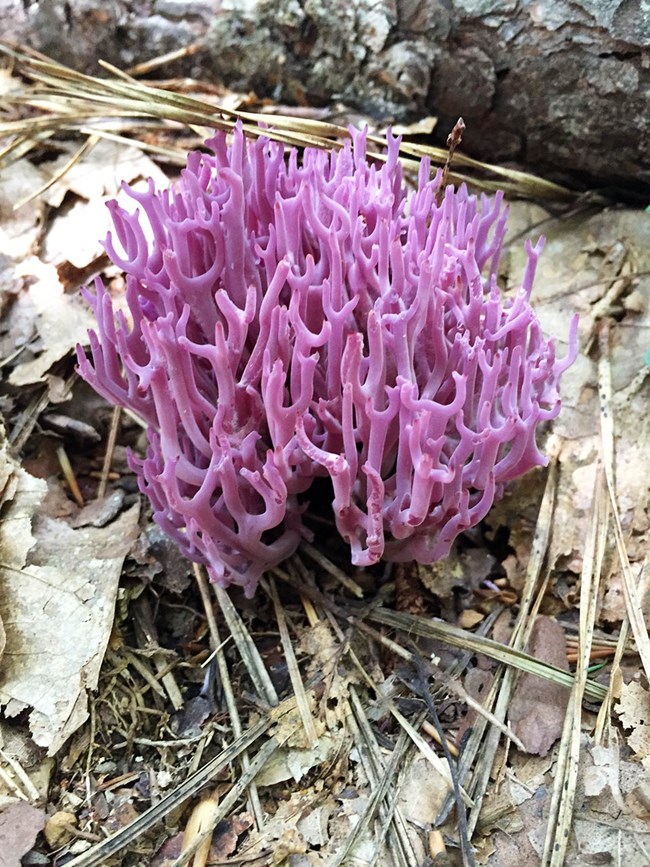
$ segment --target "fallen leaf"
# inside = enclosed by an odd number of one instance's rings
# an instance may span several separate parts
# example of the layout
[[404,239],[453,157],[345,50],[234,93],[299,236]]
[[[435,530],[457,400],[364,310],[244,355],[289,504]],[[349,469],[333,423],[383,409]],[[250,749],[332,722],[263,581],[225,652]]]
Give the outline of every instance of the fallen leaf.
[[253,824],[253,816],[248,813],[242,813],[230,817],[226,820],[219,823],[214,833],[209,858],[210,862],[215,862],[226,858],[236,851],[238,837],[245,833]]
[[267,786],[292,779],[297,783],[313,768],[332,760],[341,749],[343,738],[338,732],[326,733],[319,736],[317,743],[312,749],[304,749],[288,747],[284,747],[277,750],[256,777],[257,786]]
[[[29,291],[21,295],[17,305],[25,308],[25,314],[35,328],[38,341],[33,347],[37,356],[18,363],[9,377],[9,382],[16,387],[42,382],[53,364],[73,350],[77,344],[87,342],[87,330],[97,324],[94,315],[80,296],[69,296],[64,293],[55,268],[32,258],[22,263],[19,274],[30,279]],[[4,347],[6,352],[11,347]]]
[[0,177],[0,252],[15,260],[21,260],[32,252],[41,234],[45,205],[43,201],[33,200],[15,209],[15,205],[42,186],[46,176],[27,160],[22,159],[12,164],[10,171],[3,171]]
[[270,863],[271,867],[278,867],[296,855],[303,855],[307,850],[307,846],[301,834],[296,828],[290,828],[285,830],[275,845]]
[[328,827],[329,818],[331,814],[334,805],[333,801],[329,800],[327,802],[306,811],[297,822],[297,828],[306,842],[312,846],[320,848],[326,846],[329,840]]
[[[519,679],[509,707],[509,723],[513,731],[520,739],[529,753],[545,756],[550,748],[561,735],[569,694],[569,690],[537,676],[522,674]],[[565,636],[561,627],[554,619],[544,616],[539,616],[534,624],[529,645],[529,653],[541,660],[568,671]]]
[[620,698],[615,709],[624,728],[631,730],[627,738],[627,742],[637,758],[650,773],[650,692],[637,681],[632,681],[628,683],[621,683]]
[[21,867],[21,858],[31,850],[38,834],[45,826],[46,816],[44,812],[23,801],[19,800],[8,804],[0,812],[0,867]]
[[443,802],[449,792],[449,784],[440,774],[431,772],[431,766],[426,758],[420,755],[416,755],[406,768],[400,779],[399,787],[398,804],[406,820],[421,827],[434,824]]
[[0,614],[7,630],[5,654],[0,679],[0,699],[6,719],[32,708],[29,720],[34,740],[52,755],[88,717],[86,689],[96,689],[99,671],[112,626],[118,583],[124,557],[137,537],[139,506],[135,505],[106,527],[74,529],[64,520],[51,518],[37,510],[46,490],[46,483],[18,469],[18,490],[5,511],[5,519],[0,527]]
[[346,712],[349,684],[358,682],[355,674],[344,672],[341,668],[341,648],[327,623],[321,620],[301,635],[300,648],[309,660],[307,670],[308,675],[319,675],[324,685],[324,692],[320,707],[320,718],[324,719],[326,727],[330,730],[337,730],[344,721]]
[[[53,207],[58,207],[69,190],[82,199],[96,201],[104,196],[116,196],[120,190],[122,182],[129,183],[138,178],[152,178],[158,187],[167,187],[170,181],[163,171],[141,149],[102,139],[90,150],[44,193],[45,200]],[[43,167],[43,172],[48,180],[58,174],[78,149],[76,144],[70,143],[61,145],[65,152],[59,157]]]
[[432,133],[438,122],[438,118],[431,116],[425,116],[410,124],[396,124],[391,126],[392,135],[399,136],[428,135]]
[[[253,824],[253,818],[251,814],[244,812],[221,821],[214,830],[208,858],[209,864],[222,862],[235,852],[239,837],[247,831]],[[184,834],[178,833],[165,841],[152,860],[150,867],[173,867],[181,853]]]

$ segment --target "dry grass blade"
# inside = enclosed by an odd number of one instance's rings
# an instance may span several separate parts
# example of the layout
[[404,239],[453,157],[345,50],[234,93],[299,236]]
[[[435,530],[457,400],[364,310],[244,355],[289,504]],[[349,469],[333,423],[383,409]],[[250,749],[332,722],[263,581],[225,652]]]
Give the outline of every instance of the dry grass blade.
[[171,867],[182,867],[190,861],[198,850],[210,836],[220,821],[227,816],[248,786],[252,783],[257,775],[270,760],[275,751],[280,747],[281,742],[272,737],[259,750],[248,766],[238,778],[226,796],[214,811],[209,822],[203,830],[194,840],[190,846],[172,863]]
[[[594,734],[594,740],[596,744],[601,745],[606,741],[605,731],[609,731],[609,726],[613,699],[619,696],[622,675],[620,666],[627,647],[630,625],[627,614],[621,625],[620,631],[613,660],[607,696],[600,708]],[[639,595],[642,600],[650,588],[650,572],[647,568],[647,558],[643,565],[642,573],[639,583]]]
[[243,751],[251,747],[266,731],[270,725],[270,720],[265,717],[199,770],[186,779],[181,785],[143,813],[133,822],[96,846],[68,862],[68,867],[101,867],[107,863],[108,859],[136,841],[139,837],[166,817],[173,810],[179,806],[189,797],[199,792],[203,786],[224,769],[230,766]]
[[[426,666],[430,674],[436,679],[438,686],[447,690],[458,697],[461,701],[494,726],[506,737],[511,739],[518,746],[523,747],[520,741],[502,721],[498,719],[483,705],[471,697],[455,677],[449,674],[430,661],[426,661]],[[393,653],[414,665],[422,665],[424,660],[404,648],[400,644],[381,634],[361,621],[351,617],[352,623],[379,643],[384,645]]]
[[565,861],[570,835],[580,759],[581,725],[581,712],[587,678],[603,560],[606,545],[608,512],[604,491],[602,466],[597,474],[593,499],[592,519],[586,543],[581,578],[580,601],[580,648],[575,681],[567,709],[557,762],[555,779],[542,860],[543,867],[562,867]]
[[[311,146],[324,149],[338,147],[350,136],[347,128],[334,123],[284,115],[240,111],[132,79],[126,73],[110,68],[115,77],[102,79],[80,73],[51,60],[42,60],[7,44],[0,43],[0,50],[12,59],[18,72],[38,84],[23,91],[6,95],[7,104],[26,105],[44,114],[0,123],[0,135],[17,137],[8,149],[19,146],[23,155],[30,138],[35,147],[41,135],[78,130],[81,124],[93,134],[99,135],[107,119],[155,117],[164,122],[171,121],[186,125],[203,135],[216,128],[230,130],[239,119],[246,134],[253,137],[262,135],[298,147]],[[457,165],[470,169],[471,175],[466,180],[480,189],[491,191],[501,188],[514,195],[544,199],[571,200],[576,197],[570,190],[530,174],[484,163],[456,154]],[[445,149],[403,142],[400,150],[406,170],[418,170],[421,159],[428,158],[435,165],[443,165],[448,157]],[[367,155],[372,159],[383,160],[383,139],[378,136],[370,136],[368,140],[380,149]],[[142,144],[134,126],[132,144]],[[456,184],[463,176],[451,174],[450,179]]]
[[394,859],[399,859],[397,863],[409,867],[417,862],[404,822],[398,810],[385,804],[385,799],[401,765],[404,761],[409,742],[406,732],[401,730],[389,762],[385,765],[377,743],[362,705],[354,689],[350,689],[351,711],[348,722],[355,736],[355,741],[365,771],[373,791],[363,814],[331,863],[330,867],[340,867],[348,858],[374,820],[379,815],[384,825],[392,819],[388,834],[391,841],[390,852]]
[[[443,778],[450,788],[452,784],[450,769],[434,751],[426,740],[420,734],[416,727],[412,725],[396,707],[391,702],[389,709],[391,713],[402,728],[407,734],[421,754],[429,763],[437,774]],[[471,798],[463,791],[462,796],[465,803],[469,806],[473,805]]]
[[279,702],[278,696],[269,674],[250,634],[226,591],[216,585],[213,585],[216,596],[229,629],[240,654],[243,662],[260,697],[270,707],[278,706]]
[[[372,862],[384,864],[386,852],[384,848],[385,840],[388,839],[389,849],[395,863],[408,867],[414,863],[415,854],[408,832],[408,824],[401,810],[397,805],[399,786],[395,785],[380,803],[377,811],[379,831],[375,839],[375,854]],[[354,723],[352,727],[355,734],[355,741],[367,777],[370,782],[371,788],[375,789],[380,786],[386,772],[386,763],[373,732],[364,709],[355,690],[351,690],[351,699]],[[404,752],[408,746],[404,741]],[[369,802],[368,809],[372,808]]]
[[616,495],[614,440],[614,419],[611,398],[612,393],[611,372],[609,357],[609,324],[606,320],[600,333],[600,355],[598,368],[599,382],[601,437],[605,476],[612,510],[615,538],[621,566],[627,617],[632,631],[646,676],[650,681],[650,639],[644,619],[640,595],[638,591],[637,582],[632,573],[621,526]]
[[87,154],[91,151],[100,140],[99,136],[90,134],[82,145],[65,164],[60,170],[52,175],[43,186],[17,202],[12,206],[16,210],[41,195],[57,183],[63,176]]
[[[537,593],[537,607],[534,602],[535,594],[539,585],[551,533],[552,521],[556,498],[558,472],[557,457],[554,452],[551,463],[535,529],[529,561],[518,614],[510,640],[510,648],[517,652],[523,652],[529,639],[538,606],[545,589],[546,581]],[[472,834],[477,825],[495,759],[500,738],[498,727],[492,726],[484,740],[477,738],[472,740],[471,747],[478,757],[468,787],[477,804],[468,817],[469,834]],[[516,679],[516,671],[514,666],[498,672],[487,699],[495,702],[493,714],[502,725],[505,721]]]
[[309,701],[302,680],[298,664],[286,621],[286,617],[282,603],[278,594],[274,579],[270,577],[269,583],[263,582],[273,603],[280,636],[286,660],[289,675],[294,692],[298,710],[304,727],[308,748],[312,748],[316,745],[318,738],[312,715]]
[[[572,687],[573,683],[572,674],[535,658],[524,652],[501,644],[491,639],[474,634],[448,624],[382,608],[377,608],[368,613],[367,618],[405,632],[411,635],[434,638],[452,646],[483,654],[497,661],[525,672],[547,679],[561,686]],[[600,702],[606,696],[607,690],[602,685],[592,681],[587,681],[585,692],[586,697]]]
[[[202,600],[211,636],[211,645],[216,658],[219,677],[231,723],[232,730],[235,737],[240,737],[242,733],[241,721],[227,663],[212,606],[212,601],[204,567],[194,563],[193,569]],[[249,787],[249,796],[251,811],[255,817],[258,828],[263,826],[263,813],[254,780]],[[249,765],[249,754],[245,751],[241,755],[242,766],[245,772]]]
[[[534,198],[544,198],[566,200],[575,198],[574,194],[562,186],[524,172],[497,165],[487,164],[457,152],[454,155],[454,163],[458,166],[462,166],[482,172],[487,172],[497,175],[501,180],[505,179],[512,190],[519,189],[521,195],[523,189],[528,190],[527,194]],[[449,152],[445,149],[403,141],[400,151],[405,155],[415,156],[418,161],[425,157],[431,159],[433,164],[444,165]],[[368,140],[380,145],[382,141],[380,137],[370,136]],[[461,177],[471,183],[471,178],[451,173],[448,177],[453,178]],[[503,189],[503,185],[497,184],[495,188]]]
[[358,598],[363,598],[363,591],[359,584],[349,577],[326,557],[316,548],[304,540],[301,544],[301,549],[312,560],[338,581]]

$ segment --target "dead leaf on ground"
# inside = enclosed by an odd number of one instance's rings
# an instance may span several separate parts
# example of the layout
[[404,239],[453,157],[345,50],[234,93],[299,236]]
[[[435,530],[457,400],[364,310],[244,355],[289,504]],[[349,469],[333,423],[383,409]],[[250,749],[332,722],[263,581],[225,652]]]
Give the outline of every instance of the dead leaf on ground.
[[349,684],[358,682],[354,674],[344,672],[338,668],[341,658],[341,649],[329,625],[322,620],[307,630],[301,635],[300,647],[309,660],[306,676],[319,674],[322,678],[324,691],[319,710],[320,718],[324,719],[326,727],[331,731],[338,729],[344,719],[347,705]]
[[636,758],[641,762],[649,773],[650,771],[650,692],[637,681],[633,681],[629,683],[621,683],[620,698],[615,709],[624,728],[632,730],[627,739],[628,744],[635,754]]
[[30,725],[35,741],[53,754],[88,716],[86,689],[96,689],[99,671],[112,625],[118,584],[124,557],[137,537],[139,506],[135,505],[106,527],[73,529],[65,521],[52,518],[38,511],[47,483],[19,470],[19,486],[0,527],[0,615],[5,622],[7,641],[0,681],[0,700],[8,719],[31,707]]
[[[9,381],[11,385],[20,386],[42,382],[53,364],[75,349],[77,343],[87,343],[87,330],[96,324],[94,317],[83,299],[66,295],[60,283],[54,266],[45,264],[33,257],[21,264],[19,272],[22,277],[29,278],[29,290],[21,294],[12,311],[12,316],[18,318],[22,315],[34,331],[38,341],[30,349],[36,356],[19,362],[10,374]],[[12,346],[5,341],[3,349],[6,356],[20,347]],[[20,339],[25,340],[25,332]]]
[[[526,747],[528,752],[545,756],[550,748],[561,735],[569,694],[568,689],[545,679],[524,673],[519,679],[511,700],[508,713],[510,726]],[[534,624],[529,645],[529,652],[534,656],[564,670],[568,670],[565,636],[561,626],[554,619],[544,616],[539,616]]]
[[320,735],[314,747],[310,749],[306,749],[295,747],[283,747],[277,750],[256,777],[256,783],[260,786],[267,786],[292,779],[297,783],[312,769],[334,759],[341,749],[343,744],[343,733],[331,732],[326,732]]
[[40,831],[45,827],[46,817],[44,812],[22,801],[15,801],[5,805],[0,812],[0,867],[21,867],[22,859],[32,848]]
[[417,754],[407,766],[400,779],[398,803],[404,817],[407,821],[420,827],[433,826],[444,801],[449,792],[449,786],[446,780],[438,773],[432,773],[431,765],[425,757]]
[[261,831],[252,830],[246,841],[246,851],[253,852],[268,848],[275,852],[283,839],[286,844],[298,843],[303,852],[295,851],[289,864],[310,865],[318,863],[331,861],[336,851],[332,846],[332,839],[329,829],[330,818],[337,808],[335,800],[328,794],[311,791],[303,792],[294,791],[288,798],[280,801],[274,815],[270,817]]
[[[73,192],[80,198],[88,201],[100,199],[105,196],[116,196],[120,190],[122,182],[130,183],[138,178],[152,178],[157,186],[165,187],[169,185],[169,179],[156,163],[140,149],[101,138],[90,150],[44,193],[45,200],[54,207],[59,207],[67,191]],[[78,144],[70,142],[60,144],[63,152],[58,158],[44,166],[43,171],[48,179],[57,176],[78,150]]]
[[[208,863],[212,864],[224,861],[234,854],[237,848],[238,840],[253,824],[253,818],[251,814],[243,812],[220,822],[214,830],[208,856]],[[184,834],[180,833],[168,839],[158,851],[152,861],[150,867],[172,867],[181,854]]]
[[0,252],[18,262],[33,252],[41,233],[45,212],[45,203],[41,200],[33,200],[17,208],[14,206],[42,186],[46,178],[43,172],[25,159],[12,164],[11,171],[4,171],[0,178]]

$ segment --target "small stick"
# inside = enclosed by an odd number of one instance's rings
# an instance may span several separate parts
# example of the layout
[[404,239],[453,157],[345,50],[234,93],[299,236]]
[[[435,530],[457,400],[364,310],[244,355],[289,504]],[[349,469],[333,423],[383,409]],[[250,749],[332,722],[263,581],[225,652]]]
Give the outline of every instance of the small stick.
[[435,727],[438,731],[441,746],[449,767],[456,802],[458,830],[463,867],[477,867],[469,835],[465,806],[463,802],[461,788],[456,766],[448,749],[444,731],[440,722],[434,702],[430,692],[428,681],[428,673],[425,660],[413,653],[413,662],[421,696],[424,700]]
[[442,203],[448,180],[451,164],[455,151],[462,141],[462,137],[466,127],[463,118],[459,117],[447,139],[448,155],[442,173],[439,185],[436,192],[436,204],[439,208]]
[[79,507],[84,507],[84,500],[80,490],[72,467],[64,448],[62,446],[57,448],[57,457],[67,484],[71,493],[75,501]]
[[97,491],[97,499],[100,500],[105,496],[113,458],[120,423],[121,413],[121,407],[116,406],[113,410],[110,429],[101,474],[101,476]]
[[301,548],[313,562],[320,566],[358,598],[363,598],[363,590],[359,584],[347,575],[311,544],[303,540],[301,544]]
[[182,48],[174,50],[144,62],[138,64],[131,67],[126,70],[127,74],[131,76],[138,76],[147,74],[173,61],[190,57],[206,48],[205,40],[200,39]]

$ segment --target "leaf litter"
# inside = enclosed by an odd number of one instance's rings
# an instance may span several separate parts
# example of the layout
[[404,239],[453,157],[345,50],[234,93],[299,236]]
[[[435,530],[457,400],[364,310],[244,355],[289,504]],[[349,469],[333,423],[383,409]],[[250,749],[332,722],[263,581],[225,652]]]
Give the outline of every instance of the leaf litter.
[[[61,847],[73,865],[103,864],[113,851],[127,864],[270,863],[296,866],[339,863],[422,864],[442,847],[450,863],[459,863],[459,805],[453,806],[448,775],[432,770],[431,754],[447,744],[467,807],[476,864],[601,864],[617,852],[632,864],[648,858],[650,698],[635,641],[644,642],[643,627],[629,600],[637,598],[647,619],[649,602],[645,564],[650,508],[649,369],[643,364],[650,333],[650,217],[642,212],[599,206],[555,216],[542,205],[513,201],[509,233],[546,234],[534,301],[546,331],[564,335],[570,314],[579,311],[582,353],[563,383],[564,408],[546,448],[555,454],[552,488],[541,470],[514,484],[479,529],[457,544],[448,560],[398,575],[353,573],[332,540],[328,516],[317,516],[315,550],[299,552],[252,601],[213,599],[191,584],[193,569],[161,541],[141,510],[122,451],[142,446],[138,422],[122,416],[105,499],[96,500],[110,416],[74,380],[70,351],[91,322],[90,314],[61,278],[61,264],[83,271],[100,257],[105,200],[119,193],[119,181],[167,177],[136,145],[92,140],[77,161],[78,144],[62,140],[49,160],[16,159],[0,183],[1,363],[6,376],[0,400],[11,443],[20,413],[32,413],[20,451],[0,441],[0,705],[0,852],[8,865]],[[431,719],[409,660],[415,654],[435,662],[429,674],[438,721]],[[587,617],[577,612],[591,557],[599,568]],[[523,262],[514,243],[500,276],[506,287],[516,286]],[[67,452],[81,502],[75,502],[56,455]],[[542,679],[508,649],[510,644],[543,661]],[[101,432],[102,443],[72,433],[76,419]],[[576,665],[583,678],[584,698],[562,678]],[[556,830],[567,837],[562,860],[552,853]],[[555,780],[566,780],[573,797],[552,794]],[[601,390],[603,364],[612,387],[609,399]],[[53,401],[66,422],[46,420]],[[114,293],[121,292],[120,275],[108,271]],[[524,751],[500,735],[509,726]],[[604,398],[613,434],[601,422]],[[609,460],[610,503],[602,467]],[[621,521],[618,549],[612,509]],[[446,626],[463,625],[460,640]]]

